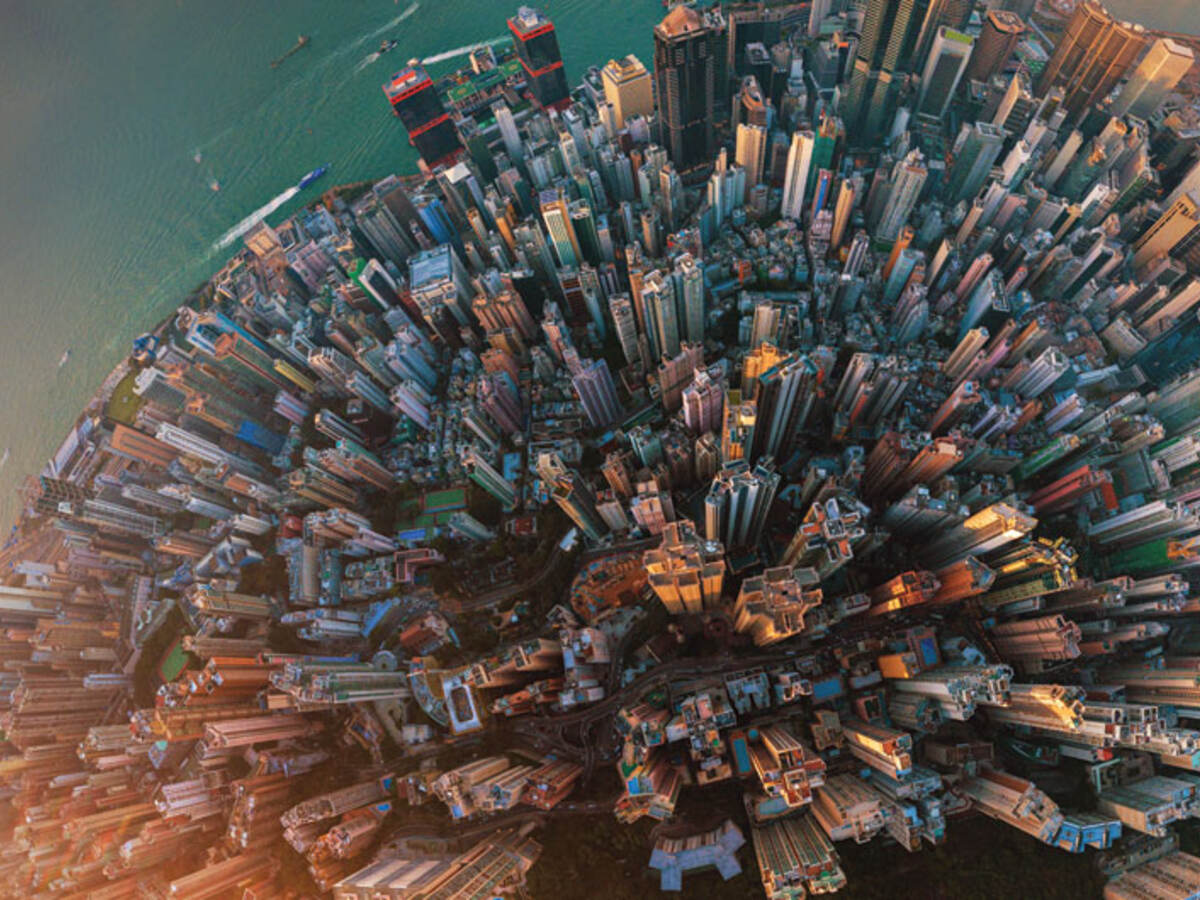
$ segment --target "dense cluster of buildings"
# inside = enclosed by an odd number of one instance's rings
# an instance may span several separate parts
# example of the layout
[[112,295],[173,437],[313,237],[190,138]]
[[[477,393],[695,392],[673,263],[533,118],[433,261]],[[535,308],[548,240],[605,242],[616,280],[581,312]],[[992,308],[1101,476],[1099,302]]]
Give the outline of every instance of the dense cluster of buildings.
[[[944,842],[955,817],[975,813],[1029,835],[1030,859],[1103,850],[1110,898],[1200,898],[1200,860],[1181,851],[1174,826],[1200,813],[1200,102],[1192,41],[1117,20],[1097,2],[819,0],[809,3],[674,4],[655,28],[651,67],[629,54],[569,80],[551,19],[523,6],[508,20],[512,52],[475,51],[471,71],[448,91],[414,63],[383,88],[421,162],[421,174],[335,191],[276,225],[259,222],[234,257],[169,320],[137,341],[25,494],[25,513],[0,553],[0,793],[7,807],[0,882],[12,897],[297,897],[461,899],[520,894],[542,851],[536,829],[586,815],[666,821],[648,860],[665,890],[755,869],[770,900],[836,891],[848,881],[835,845],[888,840],[909,853]],[[547,552],[546,570],[521,589],[471,596],[463,587],[497,548],[511,556]],[[680,800],[737,783],[743,804],[690,826]],[[578,566],[563,596],[541,596],[544,574],[567,562]],[[502,639],[479,624],[508,600],[516,603]]]

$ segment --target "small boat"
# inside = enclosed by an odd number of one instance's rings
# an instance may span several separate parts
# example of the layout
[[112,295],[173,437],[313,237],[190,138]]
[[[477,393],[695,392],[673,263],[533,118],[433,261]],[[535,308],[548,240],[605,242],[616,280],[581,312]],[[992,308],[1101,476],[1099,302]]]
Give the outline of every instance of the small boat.
[[62,354],[58,363],[58,368],[62,368],[68,361],[70,356],[70,349],[68,348]]
[[379,54],[383,54],[391,50],[397,45],[398,41],[394,39],[384,39],[381,43],[378,52]]
[[298,183],[297,188],[303,190],[327,173],[330,165],[324,164],[306,174]]
[[219,182],[215,179],[210,179],[209,186],[212,191],[216,192],[220,191],[220,187]]
[[193,159],[196,164],[200,164],[202,161],[202,154],[200,150],[196,150],[193,155]]
[[11,448],[6,448],[3,453],[0,457],[0,467],[3,467],[8,461],[10,457],[11,453]]

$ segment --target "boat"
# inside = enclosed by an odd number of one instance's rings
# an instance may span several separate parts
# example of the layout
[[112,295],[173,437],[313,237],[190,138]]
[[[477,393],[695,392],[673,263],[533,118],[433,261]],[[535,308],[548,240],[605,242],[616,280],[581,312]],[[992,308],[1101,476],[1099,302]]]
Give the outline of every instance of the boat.
[[193,156],[193,159],[196,164],[200,164],[202,161],[202,155],[200,150],[196,150]]
[[329,164],[324,164],[306,174],[299,182],[297,186],[301,190],[306,188],[326,174],[329,168]]
[[220,190],[219,182],[215,179],[210,179],[209,186],[212,191],[216,192]]
[[277,68],[287,59],[292,55],[309,44],[311,38],[306,35],[299,35],[296,44],[280,57],[270,62],[271,68]]
[[394,48],[398,42],[396,39],[384,39],[381,43],[378,52],[379,54],[383,54]]
[[62,354],[58,363],[58,368],[62,368],[68,361],[70,356],[70,349],[68,348]]
[[11,453],[11,448],[6,448],[3,453],[0,457],[0,467],[3,467],[8,461],[10,457]]

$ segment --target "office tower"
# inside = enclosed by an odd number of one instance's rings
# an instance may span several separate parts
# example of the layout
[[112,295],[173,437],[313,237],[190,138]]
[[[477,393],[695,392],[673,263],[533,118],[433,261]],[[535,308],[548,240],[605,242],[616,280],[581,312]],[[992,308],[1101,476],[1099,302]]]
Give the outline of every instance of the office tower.
[[969,35],[944,26],[939,28],[933,41],[921,79],[921,90],[917,105],[918,112],[939,119],[944,116],[972,56],[974,41]]
[[724,420],[722,431],[720,460],[727,463],[744,458],[752,445],[756,418],[756,409],[753,401],[742,401],[739,391],[730,391],[725,405]]
[[728,547],[742,549],[757,546],[771,506],[779,487],[781,475],[775,471],[773,459],[764,458],[752,469],[744,459],[726,462],[718,472],[705,499],[705,533],[709,540],[721,541]]
[[698,369],[691,384],[683,389],[682,397],[684,420],[688,428],[697,435],[716,430],[721,426],[724,418],[724,384],[718,373],[705,369]]
[[811,131],[797,131],[793,133],[787,161],[781,212],[782,217],[800,221],[804,210],[805,196],[810,178],[810,170],[813,161],[815,138]]
[[820,583],[814,570],[787,566],[764,569],[762,575],[744,580],[734,607],[734,627],[738,632],[750,634],[756,646],[766,646],[790,638],[803,632],[805,628],[805,616],[822,601]]
[[525,72],[527,86],[535,102],[543,108],[560,108],[570,101],[568,85],[553,23],[540,11],[522,5],[514,17],[508,19],[508,26],[514,37],[514,48]]
[[589,540],[597,541],[609,530],[597,511],[595,499],[590,487],[578,472],[567,467],[557,453],[543,452],[538,456],[537,471],[551,496],[580,530]]
[[892,185],[876,231],[878,239],[882,242],[892,242],[898,238],[902,229],[906,226],[910,215],[915,207],[928,176],[924,158],[919,149],[914,149],[892,168]]
[[720,43],[715,11],[701,12],[682,4],[673,8],[654,29],[654,76],[658,118],[659,143],[667,149],[676,167],[681,171],[708,164],[713,155],[715,101],[718,93],[716,55]]
[[670,493],[660,488],[656,481],[652,479],[638,482],[637,492],[630,501],[629,507],[631,515],[639,527],[652,535],[661,535],[667,524],[675,519],[674,505]]
[[1004,140],[1003,130],[987,122],[977,122],[972,125],[964,127],[967,131],[947,175],[946,194],[948,202],[954,203],[974,197],[983,185],[1002,149]]
[[621,418],[623,412],[606,361],[602,360],[587,361],[571,380],[589,421],[594,428],[606,427]]
[[1174,89],[1191,68],[1194,62],[1194,52],[1190,47],[1168,38],[1160,38],[1155,40],[1140,63],[1136,67],[1112,104],[1111,111],[1114,116],[1131,115],[1145,120],[1158,109],[1167,95]]
[[619,60],[611,60],[600,70],[605,99],[612,105],[615,123],[618,129],[624,128],[627,118],[639,116],[649,119],[653,113],[653,101],[651,77],[639,59],[630,53]]
[[1025,27],[1020,17],[1010,11],[991,9],[985,16],[980,34],[975,43],[965,77],[969,80],[989,83],[993,77],[1004,71],[1024,33]]
[[868,0],[844,107],[841,112],[850,141],[855,146],[867,146],[879,137],[892,110],[892,105],[898,86],[898,75],[914,63],[913,51],[922,23],[921,12],[928,8],[928,0]]
[[399,117],[408,132],[410,142],[418,151],[425,163],[432,167],[452,157],[463,148],[450,115],[446,112],[437,90],[428,74],[420,67],[410,67],[397,73],[383,88],[395,115]]
[[571,218],[568,205],[561,189],[541,191],[538,198],[541,216],[555,250],[555,254],[561,267],[577,268],[581,260],[581,252],[579,242]]
[[1071,120],[1078,119],[1085,111],[1094,107],[1109,93],[1143,49],[1146,39],[1145,30],[1142,26],[1114,20],[1105,8],[1094,0],[1083,0],[1076,7],[1053,54],[1043,70],[1038,83],[1038,93],[1044,95],[1052,87],[1062,87],[1064,94],[1062,105]]
[[702,539],[689,519],[666,523],[659,548],[644,551],[643,562],[649,584],[670,614],[698,613],[717,604],[720,600],[725,570],[724,549],[720,541]]
[[1140,269],[1152,260],[1168,254],[1200,225],[1200,207],[1197,193],[1187,193],[1180,197],[1163,211],[1156,221],[1132,244],[1132,263],[1136,271]]
[[767,129],[762,126],[742,123],[737,126],[736,139],[735,160],[744,170],[747,191],[763,181],[763,167],[767,143]]
[[919,71],[924,67],[940,29],[944,27],[953,30],[961,30],[967,26],[974,0],[930,0],[925,4],[917,3],[914,15],[920,17],[919,31],[912,49],[913,57],[911,65],[913,71]]
[[492,112],[503,141],[506,152],[513,161],[518,161],[524,157],[524,145],[514,118],[508,105],[502,100],[498,100],[491,106]]

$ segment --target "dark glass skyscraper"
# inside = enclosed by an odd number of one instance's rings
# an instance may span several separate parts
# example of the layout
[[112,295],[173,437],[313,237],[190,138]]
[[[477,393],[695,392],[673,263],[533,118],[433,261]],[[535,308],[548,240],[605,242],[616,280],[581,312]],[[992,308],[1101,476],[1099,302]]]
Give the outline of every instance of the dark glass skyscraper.
[[722,33],[714,11],[703,14],[683,5],[675,7],[655,28],[654,73],[660,142],[668,151],[677,169],[683,171],[709,162],[714,154],[714,107],[717,91],[717,54],[722,51],[717,44]]
[[524,69],[529,90],[536,103],[545,109],[564,105],[569,99],[569,91],[562,60],[553,23],[538,10],[528,7],[520,7],[516,15],[508,20],[508,25],[515,38],[514,45],[518,57]]
[[395,74],[383,88],[395,114],[400,118],[409,134],[410,143],[416,148],[425,162],[432,166],[463,149],[454,124],[446,110],[430,77],[421,67],[411,67]]
[[913,65],[914,50],[929,7],[929,0],[869,0],[846,100],[843,117],[850,143],[855,146],[869,143],[881,134],[896,86],[896,75]]

